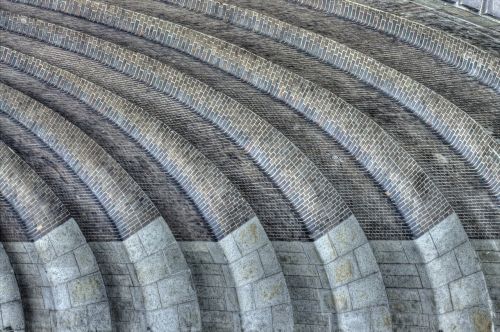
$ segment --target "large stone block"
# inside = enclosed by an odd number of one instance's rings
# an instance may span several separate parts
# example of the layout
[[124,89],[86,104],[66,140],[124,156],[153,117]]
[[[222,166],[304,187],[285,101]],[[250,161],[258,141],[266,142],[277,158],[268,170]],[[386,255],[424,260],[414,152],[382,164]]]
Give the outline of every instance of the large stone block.
[[353,309],[358,309],[366,307],[381,306],[387,304],[387,299],[383,282],[380,274],[373,274],[373,275],[354,281],[348,285],[349,291],[351,295],[351,298]]
[[178,315],[176,307],[172,308],[162,309],[151,311],[146,311],[147,323],[147,330],[155,332],[174,332],[179,330]]
[[232,235],[231,234],[219,241],[219,243],[229,263],[231,263],[241,258],[242,256],[241,252],[236,243]]
[[462,243],[466,241],[468,237],[463,228],[456,214],[453,214],[449,216],[430,230],[431,235],[434,243],[440,255],[441,255],[453,249]]
[[86,243],[86,241],[80,229],[75,220],[71,218],[67,221],[53,230],[47,235],[50,239],[53,247],[57,256],[60,256],[73,250]]
[[434,260],[426,265],[427,274],[432,287],[435,288],[439,287],[459,278],[462,276],[459,266],[453,251]]
[[260,280],[253,285],[255,303],[257,308],[267,307],[286,303],[290,302],[287,286],[283,275],[284,274],[280,273],[273,276]]
[[350,282],[357,279],[361,276],[355,259],[353,253],[340,257],[334,261],[325,266],[326,272],[332,285],[336,287]]
[[449,285],[454,310],[462,310],[462,309],[474,306],[481,306],[488,307],[488,294],[486,284],[482,273],[479,272],[462,278],[452,282]]
[[338,254],[338,255],[342,255],[358,247],[367,242],[366,237],[358,222],[354,216],[351,216],[333,229],[328,233],[329,236]]
[[250,331],[269,332],[273,331],[272,308],[264,308],[260,309],[246,312],[241,315],[242,320],[241,324],[244,331]]
[[245,255],[255,250],[256,250],[269,243],[267,236],[258,219],[255,217],[249,221],[232,233],[234,239],[242,254]]
[[372,250],[369,243],[365,243],[365,244],[359,247],[354,250],[355,255],[361,275],[365,276],[369,275],[373,273],[379,272],[379,268]]
[[75,280],[68,283],[68,291],[71,301],[73,307],[78,306],[105,301],[107,300],[106,292],[100,273],[96,273],[87,276],[81,277]]
[[426,263],[431,261],[439,255],[437,250],[431,237],[429,231],[421,236],[417,239],[412,241],[401,241],[402,246],[407,257],[410,263]]
[[15,302],[4,303],[0,305],[0,312],[1,320],[4,330],[8,331],[7,326],[16,331],[19,330],[23,330],[25,327],[25,323],[22,305],[20,301],[13,301]]
[[231,268],[235,282],[238,287],[258,280],[264,277],[264,272],[259,256],[257,251],[243,257],[239,260],[231,264]]
[[75,258],[77,262],[81,274],[84,275],[92,273],[98,271],[98,267],[97,262],[94,255],[92,251],[88,245],[82,245],[74,251]]
[[158,282],[158,289],[160,296],[161,303],[163,308],[169,307],[176,304],[190,301],[196,299],[196,294],[192,284],[189,272],[183,272],[162,280]]
[[467,242],[454,249],[455,254],[461,270],[464,275],[469,275],[476,272],[481,270],[481,264],[477,255],[474,249],[468,240]]
[[146,285],[160,280],[169,276],[170,272],[168,267],[166,264],[163,250],[142,259],[135,263],[135,266],[138,280],[141,285]]
[[139,231],[137,233],[145,250],[148,255],[150,255],[166,247],[175,242],[173,235],[162,217],[157,218]]
[[70,252],[56,258],[49,262],[45,265],[48,277],[52,285],[56,285],[62,283],[72,280],[80,276],[79,269],[74,255]]

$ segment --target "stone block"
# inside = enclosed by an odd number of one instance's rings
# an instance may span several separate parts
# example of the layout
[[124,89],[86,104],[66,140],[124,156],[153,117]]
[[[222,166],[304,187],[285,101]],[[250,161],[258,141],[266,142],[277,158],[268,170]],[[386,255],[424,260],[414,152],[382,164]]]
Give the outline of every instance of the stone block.
[[358,247],[367,242],[366,237],[358,222],[354,216],[352,216],[331,230],[328,234],[335,248],[338,255],[342,255]]
[[56,310],[65,310],[71,308],[71,303],[69,295],[67,288],[67,284],[60,284],[62,285],[57,285],[53,287],[52,288],[52,294],[54,301],[54,306]]
[[83,332],[87,331],[88,327],[87,310],[85,306],[80,308],[74,308],[62,311],[55,311],[55,322],[57,331],[74,331]]
[[426,263],[431,261],[439,255],[437,250],[431,237],[429,231],[421,236],[417,239],[412,241],[402,241],[402,245],[405,253],[410,263]]
[[369,275],[373,273],[379,272],[379,268],[372,250],[369,243],[365,243],[365,244],[359,247],[354,250],[355,255],[361,275],[365,276]]
[[337,317],[337,321],[338,327],[341,331],[370,331],[370,323],[371,313],[369,309],[358,310],[354,311],[338,313]]
[[268,277],[255,283],[253,287],[255,303],[257,308],[267,307],[281,304],[290,302],[290,298],[288,292],[287,286],[283,275],[284,274],[281,273]]
[[383,263],[394,264],[403,263],[407,263],[409,262],[406,256],[405,252],[401,251],[402,252],[393,252],[377,251],[373,251],[374,254],[378,263],[380,264]]
[[268,276],[272,275],[276,273],[281,272],[281,267],[276,256],[273,246],[269,242],[268,244],[258,249],[259,255],[261,260],[265,275]]
[[464,230],[459,220],[457,215],[453,213],[431,229],[430,232],[434,243],[440,255],[441,255],[453,249],[459,245],[467,240],[467,235]]
[[42,260],[42,262],[46,263],[51,261],[57,256],[55,250],[52,245],[52,244],[48,235],[46,235],[34,242],[40,259]]
[[81,277],[75,280],[68,283],[68,292],[71,300],[72,306],[80,306],[103,301],[106,301],[107,297],[103,282],[100,274],[96,273],[87,276]]
[[217,242],[211,243],[213,242],[208,242],[207,244],[207,248],[212,258],[213,263],[220,264],[227,264],[228,262],[225,256],[223,251],[220,246]]
[[481,306],[488,307],[488,294],[486,284],[482,273],[479,272],[474,274],[464,277],[450,283],[450,292],[454,310],[460,310],[474,306]]
[[314,242],[315,245],[319,255],[321,258],[323,263],[325,264],[329,263],[338,257],[338,255],[335,249],[330,240],[330,238],[327,233]]
[[267,244],[270,243],[264,230],[258,219],[255,217],[240,227],[232,234],[235,241],[242,254],[245,255],[253,251],[258,249]]
[[277,256],[280,263],[283,264],[301,265],[305,265],[309,264],[309,260],[307,256],[304,252],[276,252]]
[[200,311],[196,301],[191,301],[191,302],[180,304],[178,307],[178,315],[179,331],[201,331],[201,320]]
[[139,261],[145,257],[147,256],[146,250],[144,248],[138,234],[136,233],[135,233],[124,241],[123,242],[124,245],[130,258],[130,262],[135,262]]
[[45,267],[47,272],[47,276],[52,285],[56,285],[62,283],[72,280],[80,276],[79,269],[75,258],[73,253],[68,253],[54,259],[46,264]]
[[25,329],[25,323],[23,309],[22,305],[20,301],[13,301],[15,302],[3,303],[0,306],[0,315],[2,323],[4,328],[9,327],[16,331]]
[[165,259],[165,262],[168,267],[170,274],[176,273],[182,271],[189,270],[187,263],[184,256],[177,243],[175,243],[168,247],[163,250]]
[[231,263],[241,258],[242,256],[240,250],[236,244],[232,235],[229,235],[219,241],[219,243],[229,263]]
[[177,308],[173,307],[173,308],[162,309],[151,311],[146,311],[147,323],[147,330],[155,332],[172,332],[179,331],[179,326],[178,319]]
[[317,270],[315,265],[299,265],[283,264],[282,266],[284,274],[287,276],[302,276],[317,277],[318,275]]
[[337,287],[350,282],[359,278],[360,277],[360,273],[358,269],[356,261],[352,253],[338,258],[332,262],[325,266],[325,270],[329,278],[330,282],[333,287]]
[[392,322],[391,315],[388,308],[385,306],[379,306],[371,308],[370,316],[372,328],[372,331],[381,331],[379,332],[385,331],[390,332],[388,331],[393,331],[392,326]]
[[231,264],[231,268],[236,286],[242,286],[260,279],[264,277],[264,272],[259,256],[257,251],[243,257],[239,260]]
[[155,253],[136,262],[135,265],[138,280],[140,285],[146,285],[157,281],[167,277],[170,273],[169,269],[166,263],[164,254],[163,250]]
[[161,303],[163,308],[169,307],[176,304],[186,302],[192,300],[196,297],[196,294],[192,284],[189,272],[183,272],[162,280],[158,282],[158,289],[160,296]]
[[162,249],[170,245],[175,242],[173,235],[167,225],[163,218],[158,217],[143,228],[139,231],[137,233],[146,252],[149,255],[153,254]]
[[302,243],[298,241],[272,241],[272,245],[273,245],[275,249],[277,254],[282,252],[285,253],[302,253],[303,251]]
[[403,251],[403,248],[401,242],[403,241],[393,240],[372,240],[369,242],[372,247],[373,251]]
[[458,263],[456,259],[453,251],[452,251],[434,260],[426,265],[427,276],[428,276],[432,288],[436,288],[446,284],[461,277],[462,275],[459,268]]
[[304,249],[304,251],[307,255],[309,263],[312,264],[318,265],[323,264],[323,262],[318,252],[314,243],[307,242],[303,242],[302,245]]
[[47,236],[49,237],[53,247],[57,256],[60,256],[74,250],[80,246],[86,243],[86,241],[80,229],[75,220],[71,218],[67,221],[50,232]]
[[155,282],[151,284],[143,287],[143,294],[144,306],[146,310],[154,310],[159,309],[161,308],[161,304],[160,297],[158,290],[158,286]]
[[481,263],[474,249],[468,240],[461,245],[454,249],[455,255],[459,264],[460,269],[464,275],[469,275],[476,272],[481,270]]
[[242,312],[251,311],[255,309],[255,304],[252,284],[247,284],[247,285],[240,287],[236,288],[236,291],[239,304],[240,307]]
[[98,266],[95,258],[93,253],[88,245],[82,245],[74,251],[75,258],[77,262],[81,274],[84,275],[92,273],[98,271]]
[[107,303],[99,303],[91,304],[87,306],[87,310],[89,319],[89,327],[88,327],[90,331],[108,331],[112,330],[110,313],[110,309]]
[[293,310],[291,304],[280,304],[282,305],[273,306],[271,311],[273,324],[273,331],[293,331]]
[[353,309],[357,309],[387,304],[387,299],[383,282],[380,274],[374,274],[369,276],[352,282],[353,283],[348,284],[348,288],[351,295],[351,300]]
[[386,290],[387,296],[389,301],[420,301],[419,290],[415,289],[397,288],[387,288]]
[[244,331],[254,331],[267,332],[273,331],[272,308],[263,308],[259,309],[242,313],[241,316],[241,324]]
[[351,299],[348,288],[347,286],[342,286],[336,288],[332,290],[333,296],[336,312],[343,312],[350,311],[352,310],[352,306]]
[[385,276],[387,275],[398,276],[419,276],[416,266],[413,264],[381,264],[379,265],[381,273]]

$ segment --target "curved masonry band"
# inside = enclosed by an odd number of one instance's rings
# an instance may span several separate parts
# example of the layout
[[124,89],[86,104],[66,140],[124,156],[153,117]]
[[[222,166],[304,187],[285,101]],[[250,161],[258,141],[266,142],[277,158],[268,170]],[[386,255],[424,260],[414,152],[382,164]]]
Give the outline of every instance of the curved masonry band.
[[[31,74],[37,76],[38,68],[42,67],[49,74],[51,79],[47,81],[73,95],[94,108],[98,107],[100,112],[106,112],[134,127],[138,135],[142,135],[146,141],[149,137],[147,131],[143,131],[135,119],[146,117],[146,113],[124,100],[103,89],[68,72],[34,58],[1,46],[1,55],[0,60]],[[377,306],[374,312],[388,313],[387,302],[381,279],[368,278],[365,282],[371,282],[376,285],[378,290],[382,290],[382,295],[377,293],[378,298],[374,301],[367,301],[353,308],[357,309]],[[339,226],[340,229],[357,229],[356,234],[366,240],[363,232],[355,219],[351,217]],[[254,310],[265,307],[266,299],[263,304],[256,302],[251,308],[241,307],[243,317],[250,317],[247,311],[251,310],[253,319],[243,319],[243,326],[256,319]],[[368,244],[365,249],[357,254],[360,260],[367,261],[373,255]],[[265,255],[261,254],[260,258],[270,260],[276,256],[271,246],[266,246]],[[342,324],[349,326],[348,321],[356,316],[351,312],[341,320]],[[366,325],[370,325],[370,319],[379,320],[376,314],[363,315],[367,320]],[[256,231],[261,229],[260,223],[255,219],[252,226]],[[235,267],[243,268],[242,264],[236,265],[230,264],[230,270],[234,272]],[[262,229],[258,236],[269,242]],[[351,276],[348,281],[353,281],[361,276]],[[238,236],[240,242],[250,241]],[[272,318],[272,314],[267,313],[262,316]],[[165,152],[166,145],[157,152]],[[279,264],[274,264],[273,269],[279,269]],[[372,267],[379,273],[376,263]],[[332,278],[332,285],[339,284]],[[145,302],[160,302],[149,299]],[[253,292],[261,289],[255,286]],[[113,105],[121,105],[121,108],[113,107]],[[355,284],[360,284],[362,280],[357,280]],[[222,244],[230,240],[223,239]],[[258,265],[259,260],[252,259]],[[344,255],[347,251],[338,253]],[[385,304],[385,310],[380,308]],[[235,234],[244,234],[240,231]],[[91,99],[85,96],[93,96]],[[226,253],[232,256],[232,252]],[[275,258],[271,260],[277,262]],[[260,252],[265,251],[261,248]],[[148,294],[157,294],[148,292]],[[43,80],[43,76],[39,77]]]
[[[0,83],[0,109],[28,128],[58,154],[89,187],[96,195],[122,232],[124,227],[130,225],[141,229],[127,239],[125,246],[138,275],[143,271],[148,277],[138,279],[138,285],[144,293],[144,287],[152,285],[173,282],[180,279],[186,285],[192,285],[190,273],[186,265],[181,263],[185,260],[176,241],[171,242],[163,241],[148,246],[156,237],[173,238],[168,227],[151,202],[138,186],[114,160],[100,147],[81,131],[62,117],[29,97]],[[177,298],[172,302],[165,303],[161,309],[146,311],[148,327],[156,331],[161,331],[163,326],[171,319],[171,313],[182,312],[181,306],[189,304],[194,308],[188,324],[195,329],[199,329],[200,323],[199,310],[195,293],[189,293],[189,298]],[[56,264],[68,259],[65,255],[54,258],[54,252],[51,248],[50,243],[54,246],[54,241],[43,241],[36,247],[40,250],[47,250],[45,255],[40,255],[42,260],[53,260]],[[136,240],[149,229],[142,225],[146,225],[156,226],[155,236],[142,242]],[[140,261],[133,259],[140,254]],[[54,273],[58,272],[55,266]],[[127,227],[128,232],[132,229]]]
[[0,329],[3,331],[12,331],[19,332],[25,330],[25,322],[22,303],[21,302],[21,297],[17,281],[10,261],[1,242],[0,245]]
[[498,91],[500,90],[500,59],[491,54],[440,30],[433,29],[411,20],[349,0],[287,0],[351,20],[396,37],[401,40],[424,50],[467,73],[485,84]]
[[[181,136],[139,107],[95,84],[66,71],[35,58],[7,48],[0,45],[0,61],[8,64],[59,88],[91,107],[95,111],[105,116],[138,142],[143,148],[151,154],[191,197],[210,225],[211,229],[218,239],[234,230],[255,216],[250,206],[222,173],[199,151]],[[39,68],[45,68],[44,74],[40,72]]]
[[178,5],[225,21],[283,42],[318,58],[340,69],[348,72],[394,98],[407,107],[435,130],[464,157],[468,160],[489,185],[495,196],[500,199],[500,145],[475,121],[458,107],[437,93],[407,76],[379,62],[374,59],[322,35],[295,26],[258,12],[230,4],[205,0],[190,1],[186,0],[162,0],[162,1]]
[[[384,131],[369,118],[347,103],[330,92],[295,74],[239,47],[218,39],[173,23],[111,5],[90,1],[73,1],[64,2],[52,1],[48,4],[39,4],[44,7],[71,14],[114,27],[187,53],[238,77],[262,90],[283,101],[315,123],[347,149],[369,172],[386,191],[404,217],[414,235],[418,237],[435,224],[452,213],[452,208],[431,180],[409,155]],[[218,117],[216,123],[220,127],[231,127],[225,131],[234,134],[235,127]],[[152,77],[157,76],[160,71],[153,67],[143,66],[144,70],[150,71]],[[235,138],[244,144],[248,136]],[[205,91],[201,88],[193,92]],[[250,117],[244,121],[250,123]],[[304,186],[293,186],[298,189]]]
[[[35,239],[34,244],[36,251],[30,256],[31,268],[41,271],[48,283],[46,295],[54,306],[46,308],[55,312],[53,327],[58,329],[73,328],[96,329],[111,329],[111,324],[109,306],[102,276],[96,263],[95,258],[77,224],[72,218],[61,223],[50,223],[61,218],[68,218],[69,214],[63,205],[50,189],[26,163],[4,144],[0,141],[0,190],[3,195],[20,215],[23,221],[28,225],[43,234],[31,234],[30,239]],[[27,309],[31,309],[27,300]],[[38,208],[40,215],[35,212]],[[34,326],[38,322],[31,322]]]
[[273,180],[282,190],[303,218],[305,224],[313,237],[319,236],[332,227],[347,219],[352,214],[342,199],[329,182],[303,153],[282,134],[268,123],[234,100],[199,81],[144,55],[129,51],[116,45],[88,35],[39,20],[17,15],[12,15],[0,11],[0,25],[10,30],[22,33],[35,38],[42,36],[33,31],[45,31],[42,40],[96,60],[151,86],[159,91],[179,100],[210,121],[230,137],[249,154],[252,158]]

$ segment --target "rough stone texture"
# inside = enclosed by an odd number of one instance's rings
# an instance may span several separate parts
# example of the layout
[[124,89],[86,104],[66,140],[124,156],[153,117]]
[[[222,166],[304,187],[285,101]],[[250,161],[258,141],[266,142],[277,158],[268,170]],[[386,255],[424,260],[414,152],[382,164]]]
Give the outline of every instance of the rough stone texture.
[[[159,214],[154,205],[124,170],[98,145],[87,136],[77,127],[68,122],[62,117],[31,98],[1,83],[0,88],[2,94],[0,109],[27,127],[56,152],[90,188],[103,205],[119,230],[123,239],[142,226],[145,222],[152,221]],[[105,165],[107,168],[99,168],[99,165]]]
[[137,286],[141,288],[144,304],[147,325],[147,329],[153,331],[163,331],[167,329],[201,331],[201,321],[200,310],[196,295],[196,291],[190,271],[181,249],[162,217],[156,219],[124,241],[123,245],[135,270]]
[[[414,161],[391,137],[372,121],[350,105],[326,90],[258,56],[236,46],[176,24],[110,5],[94,2],[95,7],[91,8],[86,4],[75,2],[67,2],[63,8],[54,4],[47,7],[64,12],[73,14],[127,31],[131,32],[162,44],[179,49],[245,80],[288,104],[325,130],[355,156],[387,191],[404,216],[416,236],[421,234],[451,213],[449,204],[425,173]],[[144,32],[138,27],[126,22],[134,15],[150,29]],[[123,14],[117,21],[109,22],[108,18],[102,18],[102,12],[114,16],[118,10]],[[224,121],[218,121],[218,126],[230,132],[236,130],[226,127]],[[159,25],[158,31],[152,31],[152,25]],[[210,49],[210,54],[202,52],[203,47]],[[186,43],[178,43],[177,38],[183,39]],[[402,194],[393,194],[394,188]],[[88,11],[80,11],[80,5]],[[35,5],[39,2],[28,2]],[[414,200],[418,196],[422,200]]]
[[390,305],[393,322],[396,328],[405,329],[440,330],[445,331],[457,329],[465,331],[488,331],[492,329],[493,319],[490,297],[494,298],[494,291],[488,291],[486,270],[479,263],[479,258],[455,215],[451,215],[418,239],[411,241],[370,241],[382,273]]
[[[500,149],[492,137],[487,134],[485,130],[464,112],[452,103],[420,83],[362,53],[321,35],[295,26],[258,12],[221,2],[212,2],[205,0],[192,1],[180,0],[168,1],[170,2],[206,14],[259,33],[288,44],[352,74],[386,93],[408,107],[444,137],[449,143],[469,160],[491,186],[496,196],[500,197],[500,169],[496,156]],[[460,123],[476,133],[472,135],[464,130],[458,131],[450,129],[458,127],[453,124]]]
[[369,243],[356,218],[352,217],[334,228],[325,235],[314,242],[315,247],[324,266],[331,290],[330,297],[333,293],[333,307],[336,313],[336,323],[339,329],[346,330],[387,331],[392,330],[388,299],[379,268]]
[[179,244],[183,252],[192,273],[200,307],[202,326],[204,331],[236,331],[241,330],[240,309],[235,284],[224,253],[222,249],[218,243],[212,242],[192,241],[194,242],[180,242]]
[[481,81],[495,89],[500,88],[500,61],[493,55],[469,44],[443,31],[431,29],[426,26],[399,16],[348,0],[319,1],[315,0],[291,0],[301,4],[325,11],[368,26],[394,36],[435,55],[447,62],[467,72]]
[[0,242],[0,326],[2,331],[24,331],[25,327],[25,323],[23,311],[23,307],[21,301],[21,296],[13,268],[2,244]]
[[241,325],[243,330],[262,330],[266,331],[273,330],[292,330],[294,325],[292,303],[282,267],[277,263],[278,259],[270,241],[257,218],[253,218],[219,242],[222,250],[228,262],[228,268],[233,277],[240,310]]

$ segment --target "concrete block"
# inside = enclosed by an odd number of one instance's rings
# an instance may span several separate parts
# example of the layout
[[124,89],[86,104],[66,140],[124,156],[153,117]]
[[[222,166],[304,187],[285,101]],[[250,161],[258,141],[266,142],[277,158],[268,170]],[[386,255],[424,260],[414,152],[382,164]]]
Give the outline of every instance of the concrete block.
[[255,283],[254,288],[253,286],[255,304],[257,309],[259,308],[272,306],[291,302],[290,299],[285,279],[282,273],[280,273],[275,275],[268,277]]
[[0,309],[1,322],[2,322],[4,328],[9,327],[16,331],[25,329],[25,322],[22,304],[20,301],[13,301],[15,302],[3,303],[1,304]]
[[429,262],[438,257],[438,252],[431,237],[429,232],[428,232],[421,236],[417,239],[412,241],[401,241],[402,246],[407,257],[410,263],[425,263]]
[[481,263],[474,249],[468,240],[461,245],[454,249],[455,255],[459,264],[460,269],[464,275],[469,275],[476,272],[481,270]]
[[481,306],[488,307],[488,294],[486,284],[482,273],[479,272],[474,274],[464,277],[450,283],[450,292],[454,310],[460,310],[474,306]]
[[137,232],[137,233],[145,250],[148,255],[150,255],[170,245],[175,242],[173,235],[167,225],[163,218],[159,217]]
[[336,287],[350,282],[357,279],[361,276],[355,259],[353,253],[340,257],[332,262],[325,266],[325,270],[327,274],[332,285]]
[[261,260],[265,275],[268,276],[272,275],[276,273],[281,272],[281,267],[276,256],[274,249],[271,243],[268,244],[258,249],[259,255]]
[[232,270],[235,283],[238,286],[242,286],[260,279],[264,277],[264,272],[259,256],[257,251],[243,257],[239,260],[231,264],[231,270]]
[[461,277],[462,275],[459,268],[458,263],[456,259],[453,251],[452,251],[434,260],[426,265],[427,276],[428,276],[432,288],[436,288],[446,284]]
[[325,264],[329,263],[338,257],[338,255],[335,249],[330,240],[330,238],[327,233],[314,242],[315,245],[319,255],[321,258],[323,263]]
[[196,298],[196,294],[191,282],[190,273],[188,272],[183,272],[162,280],[158,282],[158,290],[160,295],[160,299],[163,307],[168,307],[179,303],[186,302],[192,300]]
[[56,285],[62,283],[72,280],[80,276],[79,269],[74,255],[70,252],[54,259],[46,264],[45,267],[47,272],[47,276],[52,285]]
[[358,247],[367,242],[366,237],[358,222],[354,216],[352,216],[331,230],[328,234],[335,248],[338,255],[342,255]]
[[351,295],[351,300],[353,309],[357,309],[387,304],[387,299],[383,282],[380,274],[374,274],[369,276],[352,282],[353,283],[348,284],[348,288]]
[[235,241],[242,254],[245,255],[255,250],[256,250],[269,243],[269,240],[259,220],[255,217],[249,221],[235,231],[232,234]]
[[431,229],[430,232],[434,243],[440,255],[441,255],[453,249],[462,243],[466,241],[468,237],[463,228],[459,220],[457,215],[453,213]]
[[373,273],[379,272],[379,268],[372,250],[369,243],[365,243],[365,244],[359,247],[354,250],[355,255],[361,275],[365,276],[369,275]]
[[81,274],[84,275],[92,273],[98,271],[98,266],[95,257],[93,253],[88,245],[82,245],[74,251],[75,258],[77,262]]
[[71,218],[67,221],[61,225],[56,228],[46,235],[50,238],[51,242],[57,256],[60,256],[73,250],[86,243],[86,241],[80,229],[75,220]]
[[71,300],[72,306],[80,306],[93,303],[104,301],[107,299],[106,292],[102,279],[99,273],[95,273],[87,276],[81,277],[75,280],[68,283],[68,292]]

